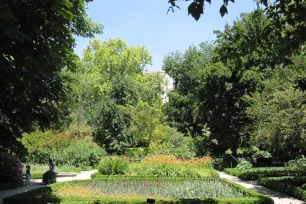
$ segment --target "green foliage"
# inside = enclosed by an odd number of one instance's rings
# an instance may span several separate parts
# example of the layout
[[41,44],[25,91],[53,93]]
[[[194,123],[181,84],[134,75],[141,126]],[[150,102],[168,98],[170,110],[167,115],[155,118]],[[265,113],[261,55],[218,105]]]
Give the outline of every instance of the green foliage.
[[89,46],[84,50],[84,58],[79,62],[75,74],[68,70],[64,70],[63,75],[66,79],[65,88],[72,90],[69,99],[62,102],[64,106],[72,105],[71,116],[79,124],[86,122],[94,127],[93,134],[95,141],[104,146],[112,152],[122,153],[122,148],[133,146],[143,146],[135,141],[135,136],[127,129],[130,125],[130,118],[123,110],[125,106],[129,105],[133,107],[137,105],[140,101],[148,102],[152,106],[159,106],[161,102],[161,77],[157,76],[144,76],[143,71],[145,67],[151,63],[151,57],[147,50],[143,47],[128,47],[124,41],[119,39],[111,39],[106,42],[101,42],[97,40],[91,41]]
[[121,152],[123,148],[131,144],[130,138],[125,131],[128,126],[129,120],[125,117],[124,113],[118,105],[111,99],[107,99],[97,105],[101,106],[97,108],[100,111],[95,120],[96,128],[94,129],[93,136],[97,143],[105,146],[105,148],[110,148]]
[[102,33],[102,26],[94,23],[89,19],[86,13],[86,5],[87,1],[81,0],[76,1],[68,0],[42,1],[34,0],[29,2],[23,1],[1,1],[0,6],[0,15],[1,23],[0,42],[2,48],[0,55],[1,68],[0,85],[2,89],[0,99],[1,114],[0,131],[3,136],[0,142],[0,145],[6,148],[13,149],[19,148],[16,138],[21,137],[21,132],[30,132],[34,123],[37,122],[39,126],[50,126],[50,124],[55,124],[59,114],[57,109],[60,96],[64,95],[64,90],[62,90],[62,83],[59,72],[65,67],[71,68],[77,58],[73,51],[75,43],[74,35],[86,37],[93,37],[95,33]]
[[[274,19],[263,10],[259,8],[250,14],[242,14],[240,19],[236,21],[231,25],[226,25],[224,31],[215,31],[216,36],[215,47],[205,46],[199,49],[191,47],[184,53],[172,53],[165,59],[163,68],[174,80],[175,90],[169,94],[169,101],[165,108],[171,125],[176,127],[185,134],[190,134],[194,137],[201,134],[204,123],[211,129],[211,140],[219,141],[217,146],[212,145],[213,155],[220,155],[230,147],[233,152],[232,156],[237,156],[236,152],[239,147],[250,147],[250,132],[257,133],[252,127],[254,118],[249,117],[246,112],[247,108],[253,105],[244,100],[245,96],[258,91],[256,96],[260,95],[267,79],[272,78],[279,65],[285,67],[292,62],[292,56],[299,51],[305,41],[305,35],[298,30],[305,27],[304,23],[288,22],[287,27],[283,27],[276,24],[280,19]],[[303,110],[298,108],[292,113],[280,112],[279,115],[283,114],[279,119],[291,121],[291,126],[297,125],[292,130],[300,131],[304,125],[298,122],[302,121]],[[285,2],[285,7],[290,6],[284,11],[282,7],[276,6],[276,11],[280,10],[281,14],[274,12],[275,16],[287,15],[286,10],[304,16],[299,10],[305,6],[293,3]],[[298,99],[293,104],[304,103],[294,86],[292,91],[296,93],[294,98]],[[293,143],[302,148],[303,138],[297,138]],[[259,141],[265,141],[262,137],[252,144],[259,147]],[[267,117],[257,119],[264,124]],[[303,75],[298,83],[303,84]],[[292,37],[292,44],[286,40]],[[267,11],[272,13],[272,5]],[[286,19],[282,18],[282,23],[286,24]],[[293,116],[285,118],[285,113]],[[270,150],[269,147],[260,150]],[[304,40],[296,41],[299,37]],[[282,79],[278,79],[281,85]],[[283,92],[284,96],[289,93]],[[266,144],[273,144],[272,141]],[[278,143],[274,144],[279,147]],[[291,19],[293,16],[287,17]]]
[[140,159],[144,158],[147,154],[148,152],[148,148],[146,147],[140,147],[138,148],[124,148],[124,153],[128,158],[133,159]]
[[306,157],[305,159],[304,155],[300,155],[302,156],[299,156],[292,160],[288,161],[285,165],[286,167],[296,169],[302,170],[306,170]]
[[119,175],[124,174],[127,172],[128,168],[128,164],[129,164],[127,160],[123,158],[117,156],[113,156],[111,157],[104,157],[104,158],[100,160],[100,162],[98,166],[99,173],[103,175]]
[[1,183],[9,182],[20,183],[21,178],[18,174],[17,166],[21,165],[20,164],[15,158],[6,152],[5,152],[2,150],[0,150],[0,183]]
[[238,170],[244,170],[251,169],[253,167],[252,163],[251,163],[248,161],[244,161],[246,160],[242,161],[239,163],[238,164],[236,167]]
[[295,198],[300,199],[304,201],[306,201],[306,190],[300,186],[297,186],[292,183],[301,183],[301,182],[305,183],[306,181],[306,177],[271,177],[269,178],[259,178],[258,181],[259,184],[276,190],[282,192]]
[[23,134],[21,139],[20,140],[22,144],[26,149],[28,153],[28,160],[32,162],[40,163],[44,163],[47,162],[50,157],[50,152],[55,151],[57,148],[62,149],[66,148],[69,145],[70,141],[70,137],[68,134],[62,133],[55,133],[57,132],[51,130],[43,131],[37,128],[36,130],[30,133],[25,133]]
[[101,158],[107,154],[105,150],[97,145],[97,144],[93,142],[89,142],[85,140],[77,140],[71,142],[67,148],[61,149],[60,148],[54,151],[54,149],[50,154],[50,158],[51,158],[59,165],[65,165],[79,167],[85,168],[88,166],[93,166],[97,165]]
[[140,97],[138,95],[137,85],[135,81],[131,76],[124,74],[120,73],[113,79],[112,84],[111,97],[115,102],[116,104],[121,105],[135,105],[137,104]]
[[282,167],[264,167],[262,168],[254,168],[245,170],[241,170],[234,168],[225,168],[224,170],[225,172],[234,176],[236,176],[242,179],[249,180],[256,180],[260,177],[271,177],[290,176],[303,176],[305,173],[305,171],[301,171],[296,169],[290,169]]
[[[251,156],[254,161],[257,162],[257,159],[262,157],[265,158],[271,158],[271,154],[269,152],[261,150],[260,151],[258,147],[251,145],[253,146],[245,147],[240,147],[237,149],[236,154],[242,156],[243,158]],[[245,161],[245,159],[240,160],[234,156],[233,157],[233,153],[231,149],[228,149],[225,153],[226,155],[230,155],[238,164]]]
[[148,165],[140,164],[133,164],[135,165],[130,165],[129,172],[130,174],[140,176],[148,176],[162,178],[168,178],[166,177],[173,178],[219,178],[219,175],[214,169],[210,168],[200,168],[195,166],[189,165],[181,165],[159,164],[146,164]]
[[293,59],[294,64],[284,68],[281,67],[274,71],[272,77],[264,82],[264,90],[256,92],[245,98],[245,100],[251,105],[247,108],[246,112],[253,121],[253,123],[250,127],[251,137],[253,144],[260,145],[267,149],[275,148],[274,149],[297,152],[305,150],[305,116],[306,107],[305,104],[305,93],[297,87],[305,77],[305,69],[306,65],[305,56],[298,56]]
[[194,139],[190,137],[186,137],[181,133],[179,132],[174,128],[168,126],[160,125],[155,129],[154,134],[154,139],[150,145],[149,154],[154,155],[158,154],[163,155],[173,155],[179,158],[186,158],[186,159],[195,157],[196,155],[196,148],[194,143]]
[[22,138],[20,140],[23,145],[24,145],[28,152],[28,162],[41,163],[46,163],[50,158],[54,160],[57,165],[61,166],[65,165],[85,168],[87,166],[95,166],[99,162],[101,157],[106,155],[106,151],[91,140],[93,139],[89,136],[82,137],[74,139],[71,137],[71,133],[65,132],[57,132],[49,130],[44,132],[38,129],[36,131],[29,133],[24,133]]
[[140,101],[136,106],[132,106],[127,104],[124,108],[123,106],[122,109],[128,118],[130,123],[128,128],[126,129],[127,133],[133,137],[133,145],[135,145],[145,147],[149,147],[151,143],[155,140],[154,132],[158,125],[163,124],[165,120],[165,116],[161,110],[155,107],[150,106],[148,103]]
[[200,89],[203,84],[203,70],[212,62],[213,46],[207,43],[201,43],[198,47],[192,46],[187,49],[185,53],[173,52],[168,55],[164,61],[163,69],[174,81],[175,90],[174,90],[168,94],[169,100],[165,105],[164,111],[167,113],[170,124],[175,127],[181,132],[185,134],[189,134],[194,137],[201,134],[205,123],[201,119],[199,111],[200,101]]

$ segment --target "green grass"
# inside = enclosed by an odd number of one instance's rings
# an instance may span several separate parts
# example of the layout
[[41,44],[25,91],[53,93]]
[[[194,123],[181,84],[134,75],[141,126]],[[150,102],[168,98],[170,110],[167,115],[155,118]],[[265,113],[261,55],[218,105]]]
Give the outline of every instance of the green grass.
[[97,179],[59,183],[51,185],[45,188],[39,189],[5,199],[5,203],[16,203],[20,202],[29,203],[69,203],[73,202],[82,203],[146,203],[146,198],[151,198],[156,199],[156,203],[241,203],[264,203],[268,204],[274,202],[269,198],[224,179],[150,179],[137,178],[133,179],[119,178],[117,175],[117,178],[107,179]]

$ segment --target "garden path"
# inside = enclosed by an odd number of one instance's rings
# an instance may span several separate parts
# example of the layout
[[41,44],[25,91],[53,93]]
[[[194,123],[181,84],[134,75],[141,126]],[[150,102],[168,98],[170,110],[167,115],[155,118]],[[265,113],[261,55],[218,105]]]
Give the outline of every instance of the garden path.
[[246,181],[238,178],[234,176],[229,175],[223,172],[219,172],[221,178],[225,178],[227,179],[243,186],[246,188],[251,189],[260,193],[268,196],[272,198],[273,199],[275,204],[306,204],[306,202],[299,200],[296,199],[279,192],[263,186],[259,185],[258,185],[256,181]]
[[[42,179],[32,179],[30,185],[28,185],[16,188],[17,189],[11,189],[0,191],[0,204],[2,204],[4,198],[12,196],[18,194],[30,191],[31,190],[32,190],[45,187],[46,186],[41,185],[42,181]],[[57,182],[61,182],[75,180],[82,180],[89,179],[91,178],[91,174],[95,173],[98,170],[93,170],[91,171],[84,171],[80,173],[76,174],[78,175],[74,177],[61,177],[57,178]]]

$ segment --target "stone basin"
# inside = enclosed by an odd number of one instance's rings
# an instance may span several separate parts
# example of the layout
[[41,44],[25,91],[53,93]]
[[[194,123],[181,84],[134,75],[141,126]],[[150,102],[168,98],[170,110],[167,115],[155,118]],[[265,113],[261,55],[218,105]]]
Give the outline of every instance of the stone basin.
[[75,172],[57,172],[56,175],[56,177],[76,177],[77,175],[77,173]]

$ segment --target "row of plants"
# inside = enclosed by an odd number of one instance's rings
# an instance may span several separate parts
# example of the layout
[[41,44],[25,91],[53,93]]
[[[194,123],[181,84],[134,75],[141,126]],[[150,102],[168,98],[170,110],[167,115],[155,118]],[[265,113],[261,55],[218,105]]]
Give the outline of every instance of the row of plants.
[[17,203],[21,201],[25,202],[42,203],[50,203],[54,202],[67,203],[75,202],[82,203],[147,203],[147,199],[153,200],[157,203],[244,203],[267,203],[265,204],[273,203],[272,199],[236,184],[225,179],[178,179],[130,178],[124,177],[113,176],[103,179],[94,179],[53,184],[46,188],[39,189],[4,199],[4,203]]
[[290,176],[300,176],[305,175],[305,171],[297,169],[290,169],[283,167],[262,167],[258,168],[253,168],[245,170],[241,170],[234,168],[228,168],[224,169],[225,172],[229,174],[245,180],[256,180],[260,177],[271,177]]
[[129,162],[128,158],[115,156],[105,157],[101,160],[98,166],[99,173],[92,175],[95,177],[102,175],[120,175],[143,176],[161,177],[178,178],[218,178],[219,174],[212,168],[212,159],[209,157],[196,158],[188,159],[181,159],[174,156],[168,155],[161,155],[155,156],[147,157],[138,163]]

